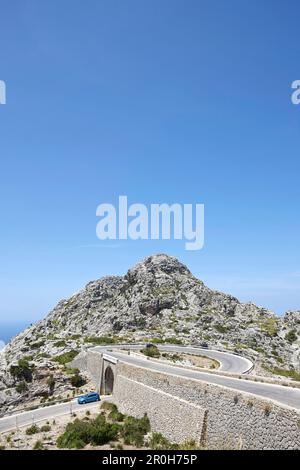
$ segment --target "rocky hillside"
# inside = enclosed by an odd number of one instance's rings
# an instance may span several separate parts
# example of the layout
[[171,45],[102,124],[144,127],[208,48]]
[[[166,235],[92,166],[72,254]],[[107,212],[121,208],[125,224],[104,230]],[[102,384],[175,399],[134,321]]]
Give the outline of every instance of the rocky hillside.
[[[259,373],[263,370],[268,374],[274,373],[297,378],[300,370],[300,312],[287,312],[284,317],[278,317],[268,310],[250,303],[241,303],[234,297],[210,289],[192,275],[188,268],[172,257],[159,253],[146,259],[128,271],[125,276],[110,276],[91,282],[82,290],[67,300],[62,300],[46,318],[17,336],[6,347],[4,353],[0,355],[0,403],[14,403],[30,396],[30,390],[34,382],[39,396],[43,376],[49,375],[50,368],[56,376],[56,387],[58,391],[65,390],[67,381],[62,365],[87,344],[106,342],[149,340],[159,342],[195,343],[237,351],[256,360]],[[17,361],[25,359],[28,367],[33,367],[31,381],[13,372],[13,368],[18,366]],[[26,382],[27,390],[19,393],[15,389],[21,380]],[[43,382],[42,390],[46,395],[45,386]],[[41,381],[35,381],[40,373]],[[7,399],[7,389],[11,393]]]

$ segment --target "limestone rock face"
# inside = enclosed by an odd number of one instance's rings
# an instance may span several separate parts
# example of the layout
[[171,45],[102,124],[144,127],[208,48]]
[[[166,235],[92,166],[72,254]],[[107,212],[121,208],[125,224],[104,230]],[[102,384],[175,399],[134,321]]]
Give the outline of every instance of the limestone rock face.
[[300,329],[300,310],[298,311],[287,311],[285,315],[284,316],[284,322],[287,326],[294,327]]
[[15,337],[0,355],[0,391],[12,386],[13,380],[9,373],[10,366],[19,359],[29,356],[37,370],[50,364],[54,367],[53,357],[69,351],[79,351],[84,348],[89,337],[108,335],[114,338],[121,337],[125,340],[137,341],[147,338],[175,338],[187,344],[201,344],[233,350],[256,360],[267,361],[269,367],[293,368],[300,371],[300,311],[286,313],[284,317],[279,317],[265,308],[256,306],[252,303],[241,303],[234,297],[208,288],[204,283],[193,276],[189,269],[175,258],[164,254],[158,254],[149,257],[130,269],[125,276],[110,276],[88,283],[85,288],[66,300],[61,300],[45,319]]

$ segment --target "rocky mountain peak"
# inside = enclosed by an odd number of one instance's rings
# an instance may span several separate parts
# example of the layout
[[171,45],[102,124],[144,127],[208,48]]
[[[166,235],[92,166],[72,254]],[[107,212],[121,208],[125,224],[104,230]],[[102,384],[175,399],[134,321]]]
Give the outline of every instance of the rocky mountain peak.
[[182,274],[191,275],[191,274],[187,267],[183,264],[176,258],[165,254],[157,254],[150,256],[138,263],[132,268],[127,271],[126,278],[131,279],[137,279],[144,278],[150,275],[157,277],[165,275],[178,275]]
[[161,342],[175,340],[183,344],[206,344],[212,347],[221,347],[255,358],[260,355],[268,370],[285,364],[298,370],[300,362],[300,312],[287,312],[284,318],[278,317],[271,311],[251,303],[243,303],[231,295],[212,290],[191,274],[188,268],[174,257],[163,254],[157,254],[148,257],[134,266],[123,276],[107,276],[89,283],[81,290],[67,299],[60,301],[47,317],[12,340],[5,350],[7,367],[14,361],[25,356],[32,357],[38,364],[53,357],[72,350],[78,351],[96,338],[109,337],[116,341],[138,341],[155,339]]

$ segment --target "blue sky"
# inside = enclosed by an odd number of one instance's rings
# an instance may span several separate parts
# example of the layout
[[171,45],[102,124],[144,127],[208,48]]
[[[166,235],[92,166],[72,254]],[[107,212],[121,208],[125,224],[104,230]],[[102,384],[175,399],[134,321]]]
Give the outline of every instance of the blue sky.
[[[204,1],[200,0],[125,0],[84,2],[77,0],[13,0],[1,3],[0,54],[0,78],[7,84],[7,104],[0,107],[0,208],[1,212],[0,251],[0,321],[33,321],[43,317],[58,300],[69,296],[90,280],[109,274],[122,274],[140,259],[156,252],[165,252],[177,257],[211,287],[228,292],[245,301],[251,300],[281,313],[289,309],[300,309],[299,186],[300,108],[291,104],[291,82],[300,78],[299,1],[251,0]],[[127,195],[130,203],[205,203],[205,248],[197,252],[185,251],[183,241],[125,241],[105,244],[96,238],[96,206],[103,202],[116,203],[120,194]]]

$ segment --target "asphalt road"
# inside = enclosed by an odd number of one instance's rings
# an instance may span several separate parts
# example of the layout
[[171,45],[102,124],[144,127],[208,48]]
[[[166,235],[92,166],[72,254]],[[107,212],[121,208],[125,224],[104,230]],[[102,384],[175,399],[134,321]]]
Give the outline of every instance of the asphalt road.
[[[191,353],[197,355],[201,355],[217,360],[220,364],[220,368],[217,370],[224,372],[229,372],[239,374],[243,374],[248,372],[252,368],[253,364],[251,361],[241,356],[224,352],[217,351],[204,348],[199,348],[186,346],[168,345],[156,345],[159,349],[164,351],[179,352]],[[129,348],[133,350],[140,350],[144,345],[129,345],[114,345],[113,350],[120,349]],[[106,351],[112,348],[107,346],[98,346],[93,348],[93,350]]]
[[[300,409],[300,389],[277,385],[253,381],[197,371],[162,363],[152,361],[135,355],[131,356],[110,348],[97,347],[92,349],[101,352],[105,350],[107,354],[123,362],[161,372],[176,375],[223,386],[239,391],[250,393],[260,397],[270,399],[282,404],[298,409]],[[228,365],[228,361],[234,360],[234,368],[238,368],[237,364],[241,364],[238,360],[243,358],[234,355],[229,359],[227,353],[195,349],[201,354],[205,351],[207,357],[211,353],[218,353],[218,360],[220,360],[223,366],[222,371]],[[172,350],[180,352],[183,349],[176,346],[171,346]],[[196,348],[184,348],[184,350],[193,350]],[[230,372],[234,371],[231,368]]]
[[[99,407],[100,406],[99,402],[95,402],[82,405],[79,405],[75,399],[71,401],[66,403],[58,404],[30,411],[28,411],[1,418],[0,419],[0,433],[6,432],[12,430],[17,428],[15,427],[29,426],[33,424],[37,424],[42,421],[51,420],[59,416],[70,414],[79,410],[86,410]],[[108,398],[106,397],[102,397],[102,400]]]
[[[122,345],[110,347],[97,347],[93,348],[94,351],[103,352],[117,360],[137,366],[167,374],[171,374],[205,382],[224,386],[238,391],[250,393],[260,397],[270,399],[284,405],[290,406],[300,410],[300,389],[293,388],[236,378],[204,372],[152,361],[143,356],[129,355],[117,350],[126,346]],[[79,409],[87,409],[99,406],[99,402],[83,405],[78,405],[75,399],[70,402],[51,406],[6,417],[0,418],[0,433],[9,431],[16,428],[16,425],[20,426],[29,426],[40,421],[51,420],[58,416],[74,412]],[[251,361],[245,358],[231,354],[217,351],[192,347],[184,347],[169,345],[162,345],[160,349],[176,352],[185,352],[202,355],[218,360],[222,366],[217,370],[241,374],[246,373],[252,365]],[[132,349],[139,350],[142,345],[126,345]]]

